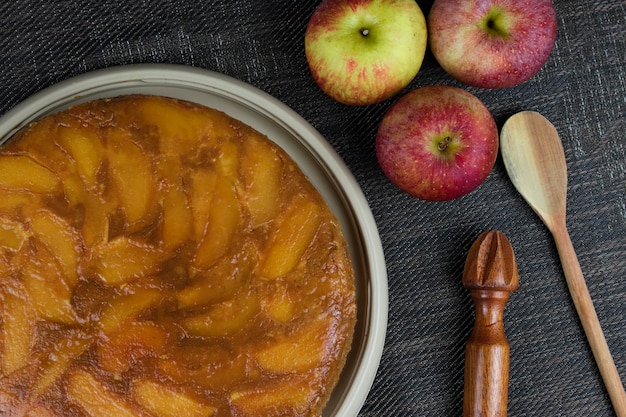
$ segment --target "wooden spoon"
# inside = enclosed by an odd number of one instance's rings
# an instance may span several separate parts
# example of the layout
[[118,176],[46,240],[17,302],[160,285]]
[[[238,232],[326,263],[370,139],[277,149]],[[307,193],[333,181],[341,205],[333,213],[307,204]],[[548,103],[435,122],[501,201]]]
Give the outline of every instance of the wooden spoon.
[[567,168],[562,143],[554,126],[545,118],[537,112],[524,111],[514,115],[507,120],[501,131],[501,151],[506,169],[515,187],[542,220],[554,237],[568,287],[594,356],[615,411],[618,417],[626,417],[626,395],[597,316],[566,226]]

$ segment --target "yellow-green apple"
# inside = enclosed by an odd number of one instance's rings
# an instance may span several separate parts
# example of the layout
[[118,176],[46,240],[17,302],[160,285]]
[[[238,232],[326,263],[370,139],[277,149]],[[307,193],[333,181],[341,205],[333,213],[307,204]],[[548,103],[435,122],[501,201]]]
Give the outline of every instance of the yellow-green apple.
[[423,12],[414,0],[323,0],[315,10],[308,23],[305,35],[305,54],[313,77],[323,91],[337,101],[350,105],[366,105],[380,102],[396,94],[411,82],[421,67],[427,45],[427,27]]
[[435,0],[428,15],[429,45],[434,56],[444,70],[459,81],[472,86],[486,88],[503,88],[515,86],[527,81],[538,72],[547,61],[555,43],[557,29],[556,14],[551,0]]
[[488,109],[478,97],[460,88],[449,86],[427,86],[410,91],[399,99],[384,115],[376,136],[376,153],[379,164],[391,182],[407,193],[424,200],[435,201],[451,200],[471,192],[483,182],[492,170],[498,151],[498,131],[493,117]]

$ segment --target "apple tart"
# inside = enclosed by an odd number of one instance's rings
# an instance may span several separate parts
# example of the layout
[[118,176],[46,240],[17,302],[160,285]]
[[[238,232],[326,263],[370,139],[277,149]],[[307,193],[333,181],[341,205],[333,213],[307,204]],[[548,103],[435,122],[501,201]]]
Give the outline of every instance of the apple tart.
[[305,175],[282,149],[251,127],[221,112],[193,103],[156,96],[134,95],[91,101],[44,118],[21,130],[0,149],[0,400],[1,416],[143,417],[212,416],[319,416],[338,379],[351,345],[356,317],[354,275],[346,242],[337,219]]

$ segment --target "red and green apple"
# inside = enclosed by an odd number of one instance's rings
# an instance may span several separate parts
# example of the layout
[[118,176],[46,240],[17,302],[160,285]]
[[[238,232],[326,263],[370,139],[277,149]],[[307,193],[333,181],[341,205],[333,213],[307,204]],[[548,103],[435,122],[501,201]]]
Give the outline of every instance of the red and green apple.
[[348,105],[366,105],[380,102],[396,94],[404,88],[414,79],[422,64],[427,44],[427,27],[423,12],[414,0],[323,0],[315,10],[308,23],[305,35],[305,54],[313,77],[322,90],[333,99]]
[[376,136],[376,153],[379,164],[386,176],[400,189],[420,199],[432,201],[442,201],[455,199],[473,191],[487,178],[495,163],[498,152],[498,130],[492,114],[479,98],[465,90],[450,86],[426,86],[411,91],[400,98],[384,115]]
[[551,0],[435,0],[428,15],[429,46],[434,56],[444,70],[459,81],[468,85],[483,88],[504,88],[516,86],[527,81],[535,75],[547,61],[555,43],[557,29],[556,14]]

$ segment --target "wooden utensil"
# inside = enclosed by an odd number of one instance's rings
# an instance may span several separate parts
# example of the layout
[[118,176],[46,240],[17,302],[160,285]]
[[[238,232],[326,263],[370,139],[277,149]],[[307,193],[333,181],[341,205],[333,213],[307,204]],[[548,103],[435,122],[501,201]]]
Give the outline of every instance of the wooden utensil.
[[513,250],[505,235],[498,231],[489,231],[480,235],[471,247],[464,268],[462,283],[470,292],[476,311],[475,324],[466,345],[465,357],[463,417],[506,417],[507,411],[510,345],[505,334],[503,323],[503,313],[510,293],[518,288],[518,270]]
[[542,220],[553,235],[563,268],[568,287],[615,411],[618,417],[626,417],[626,395],[596,313],[566,226],[567,168],[562,143],[554,126],[545,118],[537,112],[524,111],[514,115],[505,122],[501,132],[501,151],[506,169],[515,187]]

